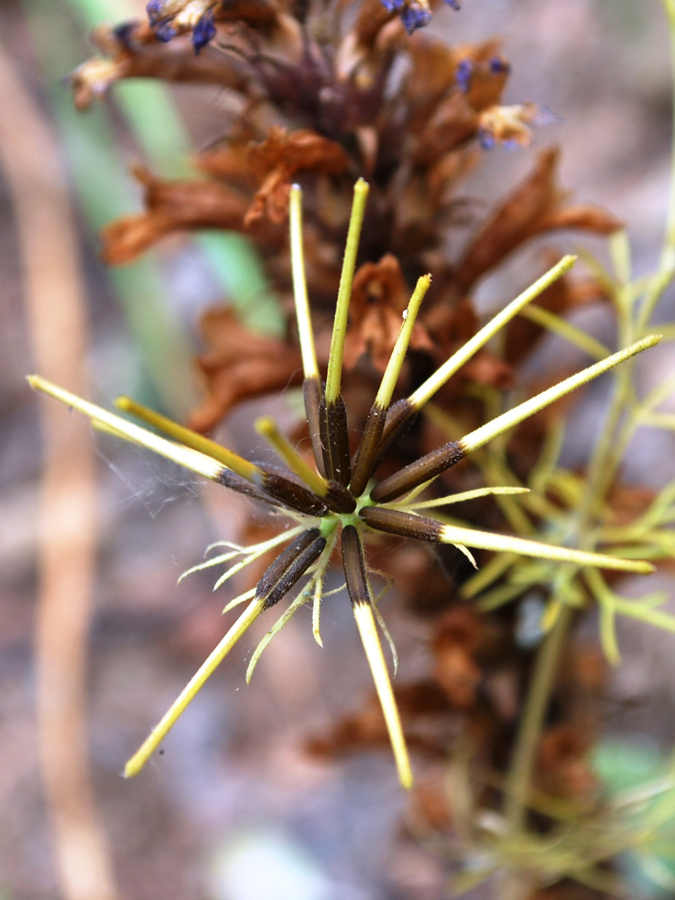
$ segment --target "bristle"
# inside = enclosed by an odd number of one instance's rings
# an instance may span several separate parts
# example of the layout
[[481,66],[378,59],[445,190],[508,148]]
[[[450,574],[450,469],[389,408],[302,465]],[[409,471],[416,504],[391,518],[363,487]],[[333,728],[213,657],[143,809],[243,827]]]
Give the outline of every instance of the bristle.
[[419,278],[403,318],[403,322],[382,379],[375,403],[382,409],[388,409],[410,342],[413,330],[421,304],[431,284],[431,275],[427,274]]
[[655,569],[648,562],[625,559],[598,553],[582,551],[511,536],[447,525],[434,519],[404,512],[400,510],[366,507],[360,511],[361,518],[370,528],[390,534],[431,542],[482,549],[514,553],[536,558],[567,562],[580,565],[646,574]]
[[412,408],[418,410],[480,349],[528,304],[538,297],[557,280],[572,268],[576,260],[575,256],[568,255],[524,291],[495,316],[455,353],[423,384],[409,397]]
[[262,487],[263,475],[260,469],[252,463],[212,440],[140,404],[126,396],[119,396],[114,401],[117,408],[132,415],[149,425],[163,432],[176,441],[210,457],[257,485]]
[[482,446],[497,435],[510,428],[613,367],[659,342],[660,335],[652,335],[574,375],[492,420],[456,442],[451,442],[419,459],[383,481],[371,493],[371,498],[379,503],[391,502],[409,491],[440,474],[458,462],[465,456]]
[[212,481],[219,482],[223,476],[223,465],[210,456],[159,436],[123,418],[77,396],[36,375],[31,375],[27,379],[32,388],[47,394],[59,400],[69,407],[77,410],[89,418],[94,425],[100,424],[125,440],[148,449]]
[[169,709],[138,750],[127,763],[124,770],[124,777],[133,777],[139,774],[153,753],[157,749],[178,719],[225,657],[262,612],[264,608],[264,600],[254,599],[239,617],[192,678]]
[[578,565],[644,574],[648,574],[654,571],[654,566],[647,562],[640,560],[625,559],[609,555],[583,551],[506,535],[447,525],[442,525],[440,541],[444,543],[456,544],[461,543],[474,548],[520,554],[531,557],[571,563]]
[[574,265],[577,257],[568,255],[516,298],[495,316],[455,353],[405,401],[401,401],[392,408],[393,415],[388,418],[383,438],[384,451],[399,437],[407,423],[408,419],[415,415],[458,370],[501,329],[527,305],[535,299]]
[[255,420],[255,430],[264,437],[288,466],[304,483],[314,493],[318,496],[324,498],[328,491],[328,483],[325,478],[312,469],[281,433],[274,420],[268,415]]
[[471,453],[503,432],[513,427],[537,412],[617,365],[658,343],[661,339],[661,335],[653,334],[564,380],[485,424],[464,437],[459,442],[465,454]]
[[290,244],[294,299],[299,339],[302,357],[304,378],[319,383],[319,374],[314,337],[312,328],[305,271],[303,243],[302,210],[302,191],[299,185],[293,184],[290,191],[289,217],[290,227]]
[[361,540],[355,527],[348,524],[342,531],[342,541],[343,561],[346,581],[352,604],[353,612],[375,685],[393,750],[400,781],[404,788],[411,789],[414,780],[398,709],[379,638],[369,590]]
[[343,352],[347,328],[349,306],[362,226],[369,189],[369,185],[360,177],[354,187],[353,202],[339,286],[326,381],[326,402],[328,406],[337,401],[341,393],[341,383]]
[[262,417],[255,422],[256,430],[268,440],[271,445],[287,464],[293,473],[298,476],[311,492],[323,501],[327,508],[337,512],[348,513],[353,512],[356,507],[356,502],[348,490],[335,481],[328,481],[311,468],[283,436],[272,419],[268,417]]

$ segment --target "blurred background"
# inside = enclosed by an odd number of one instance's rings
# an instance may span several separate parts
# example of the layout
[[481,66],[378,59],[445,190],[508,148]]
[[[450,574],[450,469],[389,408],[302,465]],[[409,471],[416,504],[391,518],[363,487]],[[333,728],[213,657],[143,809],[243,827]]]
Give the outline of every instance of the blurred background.
[[[188,172],[190,149],[204,147],[224,129],[218,91],[145,82],[118,85],[104,103],[84,114],[75,113],[64,77],[91,54],[87,34],[96,24],[141,14],[144,3],[126,0],[2,0],[0,8],[0,567],[0,900],[212,898],[216,900],[376,900],[443,896],[443,862],[424,850],[395,843],[404,802],[387,753],[322,764],[306,755],[304,744],[339,715],[358,708],[371,684],[346,603],[325,606],[323,651],[314,645],[306,616],[299,615],[266,652],[249,687],[243,681],[246,660],[266,626],[236,648],[172,733],[165,751],[140,778],[126,783],[119,770],[222,634],[225,594],[213,595],[208,572],[175,582],[213,540],[237,537],[242,502],[92,430],[55,404],[38,402],[24,380],[34,370],[105,405],[122,392],[180,419],[200,392],[190,360],[199,348],[195,330],[201,310],[216,303],[234,303],[250,321],[273,331],[280,323],[255,257],[241,238],[213,234],[170,241],[134,265],[108,271],[97,258],[97,230],[112,218],[140,208],[140,191],[127,169],[140,160],[164,177]],[[538,147],[562,144],[562,183],[581,200],[608,207],[628,223],[637,274],[656,265],[665,221],[671,154],[671,79],[665,18],[658,0],[466,0],[460,15],[443,8],[432,27],[452,41],[480,41],[499,33],[513,68],[506,101],[532,100],[552,111],[551,123],[538,130],[534,149],[493,151],[468,191],[487,202],[528,170]],[[621,636],[625,660],[615,679],[614,697],[633,701],[638,711],[619,726],[640,748],[634,766],[650,769],[675,740],[671,639],[634,625]],[[425,668],[424,630],[402,619],[391,605],[386,613],[408,677]],[[654,484],[672,470],[672,444],[650,443],[649,454],[633,453],[630,476]],[[250,410],[231,416],[219,437],[244,451],[251,443]],[[510,292],[508,270],[499,285],[485,285],[485,298]],[[568,459],[581,461],[585,447],[582,432]],[[673,297],[668,295],[659,316],[673,320]]]

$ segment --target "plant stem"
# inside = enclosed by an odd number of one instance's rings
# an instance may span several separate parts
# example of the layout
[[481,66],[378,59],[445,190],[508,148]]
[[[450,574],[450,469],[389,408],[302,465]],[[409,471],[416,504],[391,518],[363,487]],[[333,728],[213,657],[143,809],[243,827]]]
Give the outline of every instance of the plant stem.
[[540,735],[554,680],[571,621],[572,611],[570,607],[564,606],[554,626],[545,638],[537,657],[530,690],[527,697],[512,757],[512,763],[507,779],[505,809],[505,817],[509,834],[514,835],[523,830],[533,768]]

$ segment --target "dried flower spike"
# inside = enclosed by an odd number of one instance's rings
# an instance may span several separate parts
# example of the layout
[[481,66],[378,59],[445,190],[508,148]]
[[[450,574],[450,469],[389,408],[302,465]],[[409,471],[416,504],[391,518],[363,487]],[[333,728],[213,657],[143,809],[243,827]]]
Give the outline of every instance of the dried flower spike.
[[253,590],[234,598],[226,608],[249,603],[135,755],[126,763],[125,776],[137,775],[190,702],[237,641],[261,614],[296,588],[296,595],[255,651],[247,672],[248,680],[263,649],[301,605],[313,603],[313,632],[320,644],[320,609],[326,572],[338,547],[341,551],[346,587],[385,719],[401,784],[410,789],[413,778],[402,725],[378,634],[378,624],[389,641],[372,592],[364,544],[375,534],[390,534],[428,542],[454,545],[473,562],[469,547],[510,552],[572,564],[641,573],[654,570],[648,562],[598,554],[447,524],[419,512],[489,493],[516,493],[515,488],[488,488],[425,501],[416,499],[427,484],[474,450],[576,388],[661,340],[659,335],[650,336],[559,383],[454,442],[448,443],[372,487],[370,482],[386,450],[395,443],[405,423],[507,322],[573,265],[574,257],[566,257],[500,312],[408,398],[391,406],[394,390],[407,350],[418,311],[430,284],[430,275],[419,278],[352,463],[349,451],[347,415],[341,393],[342,361],[354,269],[369,186],[361,179],[356,186],[336,308],[326,384],[322,385],[315,349],[303,262],[301,192],[295,184],[290,195],[291,255],[299,339],[303,364],[303,393],[316,467],[310,466],[282,436],[272,419],[260,419],[258,429],[291,470],[286,475],[256,464],[126,398],[119,398],[116,406],[165,434],[166,438],[104,410],[34,375],[29,378],[31,386],[51,395],[88,416],[94,424],[164,456],[213,481],[265,503],[295,524],[272,539],[247,548],[226,544],[226,551],[189,570],[228,565],[216,587],[273,548],[281,550]]

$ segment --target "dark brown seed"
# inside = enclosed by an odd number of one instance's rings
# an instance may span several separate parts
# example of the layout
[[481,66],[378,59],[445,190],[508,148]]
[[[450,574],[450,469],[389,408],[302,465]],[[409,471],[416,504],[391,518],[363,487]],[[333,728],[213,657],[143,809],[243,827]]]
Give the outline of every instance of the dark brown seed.
[[386,420],[384,432],[382,438],[382,446],[388,448],[393,442],[397,440],[404,431],[412,425],[419,411],[405,398],[393,404],[388,410]]
[[340,513],[352,513],[356,508],[356,501],[348,489],[334,481],[328,481],[328,490],[324,498],[326,504],[330,510]]
[[364,491],[373,472],[378,458],[388,410],[373,405],[369,413],[364,427],[360,444],[357,452],[350,485],[351,493],[356,497],[360,496]]
[[346,411],[343,399],[340,395],[336,400],[328,404],[322,399],[320,410],[320,426],[321,440],[326,476],[344,486],[349,484],[351,476],[351,465],[349,449],[348,429]]
[[348,592],[353,606],[361,604],[370,604],[370,600],[363,548],[357,529],[352,525],[346,525],[342,531],[342,545],[343,565]]
[[317,378],[306,378],[303,383],[303,395],[305,411],[316,465],[319,472],[325,477],[325,472],[321,439],[320,420],[320,408],[323,395],[321,384]]
[[223,468],[216,481],[223,486],[245,495],[249,497],[263,502],[269,504],[270,498],[267,494],[249,481],[228,468]]
[[264,469],[265,490],[273,500],[304,514],[312,516],[323,516],[329,511],[325,502],[305,486],[287,476]]
[[464,451],[458,442],[450,442],[436,450],[432,451],[378,484],[371,493],[371,498],[378,503],[384,503],[393,501],[427,481],[435,477],[461,461],[464,456]]
[[318,558],[326,545],[326,541],[321,535],[319,529],[311,528],[299,535],[274,561],[267,569],[258,583],[256,591],[256,600],[265,599],[264,609],[274,605],[291,589],[307,570]]
[[443,524],[431,518],[414,515],[400,510],[384,509],[376,507],[366,507],[360,511],[360,517],[373,529],[400,536],[430,542],[439,542],[443,531]]

